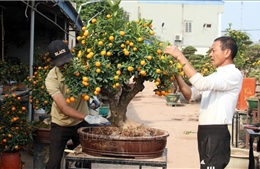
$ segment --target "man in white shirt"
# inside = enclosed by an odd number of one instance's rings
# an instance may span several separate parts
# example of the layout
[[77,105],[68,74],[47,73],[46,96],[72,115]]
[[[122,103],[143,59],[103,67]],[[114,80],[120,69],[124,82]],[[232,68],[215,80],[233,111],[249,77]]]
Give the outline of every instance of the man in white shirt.
[[233,60],[237,53],[238,49],[236,42],[230,37],[223,36],[215,39],[211,47],[209,54],[212,65],[216,67],[217,71],[208,76],[204,77],[196,71],[179,49],[175,46],[168,46],[164,49],[165,54],[169,54],[178,60],[180,64],[184,64],[183,69],[193,87],[188,86],[180,76],[177,76],[176,79],[182,93],[187,100],[201,98],[201,102],[199,114],[199,122],[197,140],[198,138],[198,146],[201,169],[224,169],[230,161],[230,134],[227,125],[231,124],[237,101],[242,85],[243,77],[240,71],[234,66]]

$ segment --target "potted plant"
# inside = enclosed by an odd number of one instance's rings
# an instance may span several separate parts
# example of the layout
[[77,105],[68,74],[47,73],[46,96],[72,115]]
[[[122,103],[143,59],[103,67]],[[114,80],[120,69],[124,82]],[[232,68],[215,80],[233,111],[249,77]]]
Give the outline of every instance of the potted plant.
[[9,94],[13,91],[18,90],[25,90],[26,88],[24,84],[23,83],[26,78],[29,74],[29,66],[25,64],[14,64],[9,61],[10,62],[2,62],[0,63],[1,69],[0,75],[1,79],[1,83],[3,86],[3,93],[5,94]]
[[[45,86],[45,79],[49,71],[52,67],[47,57],[47,54],[39,54],[38,57],[38,62],[41,64],[34,67],[33,77],[28,76],[26,80],[25,79],[25,84],[27,85],[30,92],[29,101],[31,103],[34,110],[34,114],[38,114],[38,111],[44,112],[44,117],[48,118],[49,120],[50,116],[48,114],[50,113],[52,102],[53,101],[51,97],[48,93]],[[34,140],[41,143],[49,143],[49,140],[50,124],[47,119],[44,122],[44,118],[42,119],[34,119],[33,127],[36,129],[34,133],[35,133],[35,138]],[[41,116],[38,117],[41,118]]]
[[[171,56],[163,55],[164,46],[170,44],[167,42],[163,42],[156,38],[152,29],[152,20],[140,19],[137,21],[128,21],[126,13],[119,7],[120,1],[107,0],[100,2],[96,7],[101,7],[100,13],[90,20],[89,24],[84,27],[77,38],[78,42],[72,51],[75,56],[70,65],[66,67],[64,72],[65,82],[68,87],[66,98],[67,103],[70,104],[76,96],[81,95],[87,102],[91,96],[106,96],[107,98],[111,114],[108,119],[114,127],[103,127],[88,130],[83,128],[79,131],[80,137],[83,138],[81,144],[85,152],[95,154],[95,152],[101,153],[99,149],[106,143],[111,145],[116,144],[117,148],[113,146],[103,146],[108,148],[114,148],[114,150],[105,150],[105,152],[115,153],[114,155],[121,155],[127,153],[131,153],[131,150],[127,149],[123,152],[116,154],[117,149],[123,148],[118,144],[121,140],[116,143],[111,143],[108,141],[97,143],[93,141],[84,139],[93,137],[97,133],[109,134],[114,133],[119,133],[116,138],[125,138],[129,143],[129,147],[143,149],[138,154],[134,149],[133,156],[140,156],[144,157],[146,152],[148,157],[157,156],[161,153],[166,143],[167,133],[162,131],[149,128],[129,121],[126,115],[128,105],[135,96],[145,88],[144,81],[154,81],[156,87],[155,94],[161,96],[165,96],[171,93],[172,81],[171,77],[182,72],[182,69],[178,69],[178,62],[173,60]],[[134,145],[131,141],[135,137],[141,142],[149,146]],[[157,143],[162,142],[163,146],[154,146],[148,141],[157,139]],[[154,154],[152,148],[159,148],[158,154]],[[129,85],[129,79],[133,78],[133,84]],[[96,8],[90,4],[87,8]],[[87,147],[95,143],[96,147]],[[101,136],[96,140],[101,141]],[[108,138],[112,141],[112,136]],[[144,147],[149,147],[144,151]],[[144,141],[145,138],[150,138]]]
[[[167,103],[165,104],[173,106],[174,105],[178,104],[178,102],[180,98],[181,94],[176,91],[178,91],[178,87],[177,83],[175,79],[173,79],[172,86],[172,93],[170,93],[164,97],[166,97],[166,99]],[[184,74],[185,73],[180,73],[183,78]],[[180,65],[179,68],[181,68]]]
[[10,95],[6,94],[4,98],[3,103],[1,107],[0,130],[0,141],[1,163],[1,168],[5,168],[20,169],[22,164],[20,155],[20,151],[24,149],[32,140],[32,123],[28,119],[28,112],[26,106],[21,103],[21,97],[18,97],[14,94]]
[[248,108],[249,113],[251,110],[257,110],[258,109],[258,105],[259,97],[255,95],[254,96],[250,96],[246,98],[246,101]]
[[[52,101],[53,101],[51,97],[48,93],[45,86],[45,79],[49,71],[52,67],[46,53],[44,54],[38,54],[35,58],[37,57],[35,64],[33,68],[34,71],[32,77],[27,76],[25,83],[27,85],[30,92],[29,101],[32,105],[34,112],[33,129],[34,127],[33,137],[34,143],[33,141],[34,147],[33,153],[34,157],[34,167],[39,168],[44,168],[48,160],[49,156],[49,152],[50,132],[51,128],[50,121],[50,116],[49,114],[51,109]],[[38,113],[42,111],[44,113]]]
[[3,86],[3,94],[8,94],[15,90],[15,88],[12,84],[12,80],[15,76],[16,75],[12,74],[11,63],[3,61],[2,63],[1,61],[1,82]]
[[25,83],[28,87],[29,91],[31,92],[29,97],[29,101],[32,105],[35,111],[42,109],[47,113],[49,113],[51,108],[52,103],[52,99],[50,95],[48,93],[45,86],[45,79],[49,71],[52,67],[48,58],[48,54],[47,53],[45,54],[39,54],[38,57],[38,61],[40,64],[36,66],[34,66],[34,70],[33,75],[32,77],[27,76]]
[[15,79],[17,87],[16,91],[17,90],[26,90],[27,88],[25,82],[26,79],[29,75],[29,65],[25,64],[21,64],[17,65],[13,65],[16,66],[16,72],[13,72],[16,74]]

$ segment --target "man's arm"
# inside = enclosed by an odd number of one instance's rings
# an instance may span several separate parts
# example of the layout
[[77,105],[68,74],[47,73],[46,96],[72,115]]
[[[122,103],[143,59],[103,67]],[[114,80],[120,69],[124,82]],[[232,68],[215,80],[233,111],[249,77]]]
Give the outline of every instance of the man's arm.
[[81,120],[83,121],[84,119],[87,123],[92,124],[109,125],[110,125],[110,122],[105,118],[99,115],[88,115],[81,113],[75,109],[69,106],[66,102],[64,96],[60,93],[57,94],[53,96],[53,98],[54,101],[60,110],[66,115],[72,118]]
[[81,113],[75,109],[69,106],[66,102],[64,97],[61,93],[57,93],[59,94],[56,94],[52,97],[54,101],[60,110],[66,115],[72,118],[80,120],[84,120],[84,119],[86,115],[86,114]]
[[190,86],[186,84],[186,83],[181,76],[175,76],[175,78],[179,87],[179,89],[187,101],[189,101],[191,97],[191,93],[192,94]]

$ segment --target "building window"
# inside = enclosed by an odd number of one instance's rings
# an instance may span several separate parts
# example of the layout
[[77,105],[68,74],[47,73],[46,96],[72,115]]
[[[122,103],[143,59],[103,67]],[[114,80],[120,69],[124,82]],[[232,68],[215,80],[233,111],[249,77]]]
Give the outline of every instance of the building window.
[[203,26],[203,28],[211,28],[211,24],[204,23]]
[[188,21],[189,22],[185,22],[185,33],[191,33],[192,31],[192,22]]

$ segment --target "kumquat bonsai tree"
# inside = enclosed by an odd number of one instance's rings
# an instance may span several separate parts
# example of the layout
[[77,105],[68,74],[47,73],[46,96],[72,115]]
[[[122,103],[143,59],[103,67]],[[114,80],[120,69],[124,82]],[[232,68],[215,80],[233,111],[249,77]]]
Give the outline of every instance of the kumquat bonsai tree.
[[[0,110],[1,114],[0,121],[0,146],[1,160],[0,158],[1,164],[1,168],[21,168],[24,166],[24,162],[21,159],[20,155],[20,151],[25,150],[26,146],[28,146],[33,140],[32,132],[33,132],[32,124],[28,118],[28,111],[26,106],[22,102],[22,98],[13,94],[5,94]],[[8,160],[8,153],[13,155],[12,161]]]
[[[126,116],[127,106],[135,96],[145,88],[144,81],[154,82],[157,87],[154,91],[158,96],[164,96],[172,92],[171,88],[174,75],[184,75],[181,65],[170,56],[163,54],[164,47],[170,43],[163,42],[156,38],[154,30],[152,28],[152,20],[140,19],[136,21],[127,21],[128,16],[119,5],[121,0],[107,0],[99,2],[102,9],[96,16],[92,8],[94,17],[85,25],[77,38],[77,44],[72,51],[75,56],[70,65],[66,65],[66,69],[64,73],[65,77],[65,83],[69,86],[66,95],[66,100],[68,104],[74,101],[79,94],[87,101],[93,96],[97,96],[101,95],[107,97],[110,109],[111,115],[108,119],[114,125],[120,127],[129,126],[130,123]],[[133,85],[129,84],[131,77],[133,80]]]
[[0,152],[6,151],[9,152],[18,151],[24,149],[32,140],[32,125],[28,118],[28,111],[26,107],[21,102],[21,97],[17,96],[14,94],[5,94],[2,106],[1,107],[1,113],[2,113],[0,121]]
[[50,112],[52,103],[53,101],[51,97],[48,93],[45,84],[45,79],[49,71],[52,67],[50,60],[47,53],[43,54],[39,54],[37,57],[39,63],[36,65],[38,66],[34,66],[34,71],[32,77],[30,77],[28,76],[25,82],[27,85],[30,92],[29,101],[32,105],[35,111],[36,110],[43,109],[48,113]]

